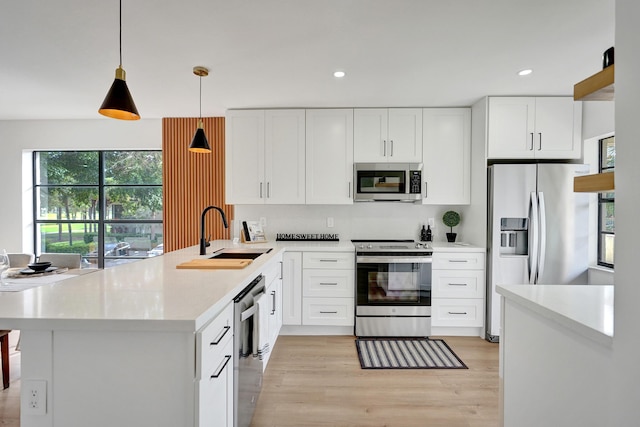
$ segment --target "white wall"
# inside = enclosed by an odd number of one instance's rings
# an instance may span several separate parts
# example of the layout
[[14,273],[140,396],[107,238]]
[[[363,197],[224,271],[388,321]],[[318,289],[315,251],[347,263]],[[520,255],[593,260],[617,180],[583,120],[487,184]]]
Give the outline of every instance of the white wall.
[[129,122],[110,119],[97,119],[95,120],[32,120],[0,121],[0,144],[1,148],[0,165],[0,198],[3,202],[0,214],[0,250],[5,249],[9,252],[27,251],[32,253],[32,228],[30,188],[32,179],[30,172],[31,158],[30,153],[35,150],[96,149],[162,149],[162,124],[160,119]]
[[640,15],[640,3],[636,0],[616,0],[616,27],[615,42],[616,70],[615,80],[616,172],[616,220],[615,299],[613,357],[614,374],[612,386],[610,426],[626,426],[637,425],[640,418],[640,406],[637,401],[640,394],[640,370],[639,366],[640,342],[639,326],[640,278],[638,267],[638,243],[640,239],[640,229],[638,222],[640,215],[640,168],[638,164],[640,157],[640,104],[637,96],[640,91],[640,81],[638,77],[640,70],[640,39],[638,35],[638,19]]
[[[430,217],[434,218],[435,227],[432,228],[435,241],[446,241],[445,233],[449,231],[441,219],[444,212],[450,209],[461,213],[461,224],[453,229],[458,233],[457,241],[463,241],[484,246],[484,242],[469,241],[468,236],[472,236],[471,229],[482,225],[478,223],[478,219],[467,215],[468,206],[430,206],[402,203],[357,203],[350,205],[239,205],[235,206],[235,217],[233,235],[238,236],[240,223],[244,220],[259,220],[261,216],[267,219],[266,233],[269,240],[274,240],[277,233],[320,233],[339,234],[340,240],[361,239],[419,239],[421,225],[426,222]],[[327,227],[327,217],[334,218],[334,228]]]

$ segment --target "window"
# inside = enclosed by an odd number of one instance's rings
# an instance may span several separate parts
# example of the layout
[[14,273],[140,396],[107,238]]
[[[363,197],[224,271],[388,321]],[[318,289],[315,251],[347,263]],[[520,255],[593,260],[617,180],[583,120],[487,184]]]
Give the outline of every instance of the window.
[[[598,193],[598,265],[614,268],[615,221],[615,192]],[[599,172],[604,173],[613,172],[615,167],[615,138],[612,136],[599,141]]]
[[34,245],[37,255],[44,252],[65,253],[81,253],[84,267],[102,268],[162,254],[162,151],[48,151],[33,153],[34,211]]

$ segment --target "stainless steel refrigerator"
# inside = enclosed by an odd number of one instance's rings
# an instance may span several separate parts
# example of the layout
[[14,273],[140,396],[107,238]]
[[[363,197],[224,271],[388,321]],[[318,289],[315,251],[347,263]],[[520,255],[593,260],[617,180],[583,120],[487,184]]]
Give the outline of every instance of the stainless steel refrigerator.
[[587,194],[573,192],[573,177],[589,173],[589,165],[553,163],[540,164],[497,164],[489,166],[488,183],[488,242],[485,338],[493,342],[499,342],[501,305],[500,295],[496,293],[496,286],[504,284],[587,284],[589,199]]

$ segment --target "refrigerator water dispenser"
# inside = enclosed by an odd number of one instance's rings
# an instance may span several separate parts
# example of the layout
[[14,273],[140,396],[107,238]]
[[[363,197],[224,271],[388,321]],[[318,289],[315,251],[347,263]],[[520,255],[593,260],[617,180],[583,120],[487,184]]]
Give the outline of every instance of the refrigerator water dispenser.
[[500,221],[501,226],[500,245],[500,255],[528,255],[528,218],[501,218]]

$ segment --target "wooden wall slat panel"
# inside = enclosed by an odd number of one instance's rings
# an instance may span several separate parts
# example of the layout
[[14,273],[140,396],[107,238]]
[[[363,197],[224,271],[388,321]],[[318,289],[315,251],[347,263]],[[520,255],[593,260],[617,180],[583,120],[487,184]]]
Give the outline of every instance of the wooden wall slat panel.
[[[198,125],[198,118],[162,118],[163,154],[164,251],[168,252],[199,244],[200,213],[208,206],[214,205],[223,209],[229,222],[234,218],[233,205],[224,205],[225,171],[225,126],[224,117],[202,118],[205,132],[212,150],[209,154],[188,152],[188,148]],[[225,230],[220,215],[214,211],[210,211],[205,221],[206,236],[211,236],[211,240],[230,238],[230,228]]]

